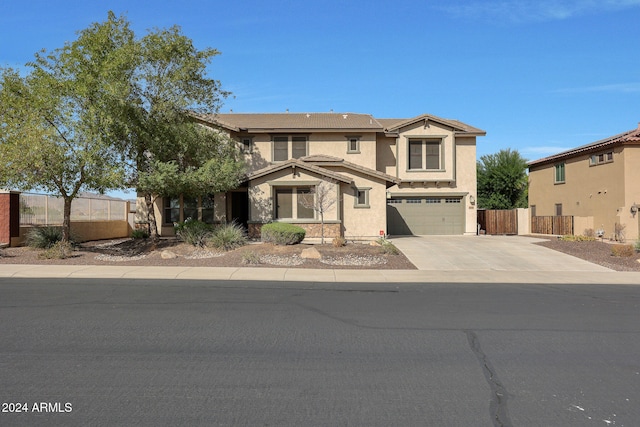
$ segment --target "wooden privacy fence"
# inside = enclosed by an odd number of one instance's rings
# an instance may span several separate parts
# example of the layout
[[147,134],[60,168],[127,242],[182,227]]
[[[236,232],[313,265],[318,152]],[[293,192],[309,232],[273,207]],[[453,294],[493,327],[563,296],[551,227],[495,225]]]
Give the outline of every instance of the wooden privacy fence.
[[518,219],[517,210],[513,209],[514,210],[478,210],[477,215],[477,221],[481,230],[484,230],[487,235],[501,235],[518,234]]
[[536,234],[563,235],[574,235],[574,225],[573,216],[535,216],[531,218],[531,233]]

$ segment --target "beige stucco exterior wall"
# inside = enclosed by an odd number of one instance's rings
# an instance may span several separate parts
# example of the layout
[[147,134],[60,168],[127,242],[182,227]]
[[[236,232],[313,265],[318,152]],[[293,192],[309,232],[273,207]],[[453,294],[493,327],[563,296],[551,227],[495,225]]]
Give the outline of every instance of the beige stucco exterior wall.
[[[317,155],[321,154],[335,157],[373,169],[376,169],[376,151],[377,145],[375,132],[356,132],[345,131],[338,133],[310,133],[306,132],[285,134],[281,135],[304,135],[308,136],[308,155]],[[253,172],[264,168],[272,164],[273,158],[272,136],[268,134],[256,134],[252,136],[252,146],[251,153],[245,155],[245,159],[248,164],[248,172]],[[359,137],[359,152],[354,153],[348,152],[348,136],[355,137]],[[242,135],[234,135],[234,139],[241,139]]]
[[[361,240],[380,237],[380,231],[387,235],[386,220],[386,182],[342,167],[335,167],[330,169],[346,176],[350,177],[355,185],[355,187],[350,184],[341,183],[342,202],[343,228],[344,237],[348,239]],[[356,189],[368,189],[369,195],[369,203],[368,207],[355,207]]]
[[[120,221],[71,221],[71,234],[73,239],[80,242],[121,238],[125,238],[131,236],[131,230],[129,224],[126,220]],[[11,242],[13,246],[19,246],[25,243],[27,234],[34,227],[30,226],[20,226],[20,236]]]
[[[427,127],[424,126],[423,121],[401,129],[397,140],[398,142],[396,147],[397,157],[397,168],[398,172],[397,176],[403,180],[453,180],[455,176],[454,135],[452,130],[447,128],[438,126],[436,123],[429,122]],[[443,150],[440,152],[443,157],[443,169],[436,171],[408,171],[408,142],[409,138],[421,138],[419,137],[436,138],[441,138],[443,141]]]
[[[293,174],[291,167],[287,169],[275,172],[266,176],[255,179],[251,181],[249,189],[249,222],[264,223],[272,221],[274,217],[273,198],[272,188],[277,185],[288,186],[305,186],[316,185],[323,181],[322,177],[316,174],[297,168]],[[338,214],[339,203],[336,203],[324,216],[325,221],[335,221],[339,219]],[[291,223],[300,222],[308,223],[314,221],[307,219],[299,220],[286,221]],[[314,220],[320,222],[319,216]]]
[[[476,144],[476,137],[455,137],[451,134],[444,139],[445,149],[445,160],[446,168],[444,172],[412,172],[409,179],[402,171],[406,169],[408,140],[401,136],[398,148],[399,158],[399,176],[405,176],[405,181],[388,189],[388,193],[395,196],[408,196],[412,194],[462,197],[465,211],[465,229],[464,234],[472,235],[477,233],[477,213]],[[437,128],[431,123],[432,134],[438,134]],[[437,180],[444,180],[438,183]],[[423,125],[418,128],[422,129]]]
[[624,196],[625,204],[620,207],[619,218],[620,223],[627,225],[625,230],[627,238],[635,240],[640,239],[640,212],[636,213],[634,216],[631,211],[632,206],[636,205],[640,211],[640,145],[626,145],[623,151],[624,165]]
[[[378,237],[381,229],[386,235],[386,189],[385,182],[351,170],[343,167],[331,167],[330,169],[352,179],[355,187],[350,183],[341,182],[331,184],[336,186],[337,201],[325,215],[325,223],[342,222],[342,233],[346,238],[357,240]],[[298,168],[294,175],[291,169],[284,170],[253,180],[249,189],[250,217],[250,223],[265,223],[274,219],[272,188],[277,185],[294,186],[298,185],[302,186],[315,185],[324,180],[321,176]],[[369,207],[355,207],[355,192],[356,188],[369,190]],[[287,222],[296,223],[309,223],[314,221],[305,219],[287,220]],[[321,218],[316,214],[315,222],[319,223]]]
[[396,149],[396,137],[387,137],[382,134],[378,134],[377,144],[376,165],[375,169],[392,176],[396,176],[397,172]]
[[[562,215],[588,218],[592,217],[593,229],[604,229],[606,238],[613,238],[616,223],[625,224],[627,239],[636,239],[638,231],[637,219],[631,217],[630,210],[633,200],[627,200],[633,197],[633,187],[637,188],[640,181],[640,172],[627,170],[634,168],[633,161],[636,169],[640,158],[636,152],[629,153],[629,148],[615,147],[613,162],[592,166],[588,163],[591,153],[565,160],[565,183],[555,184],[555,164],[548,164],[531,168],[529,176],[529,206],[536,206],[536,216],[555,216],[555,205],[562,203]],[[579,234],[585,233],[581,225],[574,223],[574,233]]]

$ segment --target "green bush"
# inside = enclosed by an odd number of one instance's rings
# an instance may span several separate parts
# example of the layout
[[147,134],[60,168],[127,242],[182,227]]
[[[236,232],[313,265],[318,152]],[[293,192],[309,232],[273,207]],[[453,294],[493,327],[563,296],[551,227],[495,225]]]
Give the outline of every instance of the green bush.
[[61,240],[63,235],[62,227],[48,226],[44,226],[42,227],[37,227],[33,228],[27,233],[26,240],[26,245],[33,248],[46,249],[51,247]]
[[244,228],[240,225],[234,222],[233,223],[221,225],[215,228],[207,240],[207,246],[215,247],[215,248],[227,251],[243,246],[248,242]]
[[636,252],[640,252],[640,239],[638,240],[637,240],[634,247]]
[[194,246],[203,247],[205,246],[207,241],[212,234],[213,230],[213,226],[210,225],[198,220],[189,220],[175,224],[176,237],[183,241]]
[[286,223],[270,223],[262,226],[261,231],[261,241],[269,243],[273,243],[277,245],[291,245],[300,243],[304,238],[306,233],[304,229],[301,227]]
[[147,230],[141,229],[136,229],[132,231],[131,237],[134,239],[145,239],[149,237],[149,234]]
[[380,246],[383,253],[390,255],[396,255],[400,254],[400,252],[398,248],[385,238],[380,238],[376,241]]

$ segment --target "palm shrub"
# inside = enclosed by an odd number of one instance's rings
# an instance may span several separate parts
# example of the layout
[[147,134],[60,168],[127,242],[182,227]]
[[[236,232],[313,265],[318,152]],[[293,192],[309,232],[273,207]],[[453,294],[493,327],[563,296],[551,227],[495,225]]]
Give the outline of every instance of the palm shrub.
[[215,228],[207,240],[207,246],[211,246],[226,251],[238,248],[245,245],[247,241],[246,233],[242,226],[234,222],[221,225]]
[[203,247],[206,245],[207,241],[213,232],[213,227],[210,225],[198,220],[189,220],[183,222],[177,223],[174,227],[178,238],[183,241],[194,246]]
[[63,234],[62,227],[50,226],[45,226],[41,227],[34,227],[27,233],[26,240],[26,245],[33,248],[46,249],[50,248],[58,242],[62,240]]
[[270,223],[262,226],[261,231],[261,241],[269,243],[273,243],[277,245],[291,245],[300,243],[305,238],[306,231],[301,227],[286,223]]

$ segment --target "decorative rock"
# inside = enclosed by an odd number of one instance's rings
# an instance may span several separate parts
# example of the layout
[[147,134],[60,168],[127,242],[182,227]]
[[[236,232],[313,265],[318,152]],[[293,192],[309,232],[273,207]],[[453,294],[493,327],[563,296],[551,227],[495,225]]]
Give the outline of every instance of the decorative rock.
[[164,259],[173,259],[177,258],[177,256],[174,252],[167,250],[163,250],[161,253],[161,258]]
[[304,259],[321,259],[321,255],[318,250],[314,247],[309,247],[311,248],[304,249],[301,253],[300,257]]
[[372,241],[368,244],[371,246],[375,246],[379,247],[382,245],[377,241]]

